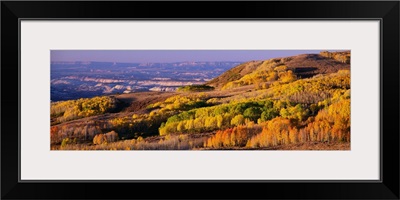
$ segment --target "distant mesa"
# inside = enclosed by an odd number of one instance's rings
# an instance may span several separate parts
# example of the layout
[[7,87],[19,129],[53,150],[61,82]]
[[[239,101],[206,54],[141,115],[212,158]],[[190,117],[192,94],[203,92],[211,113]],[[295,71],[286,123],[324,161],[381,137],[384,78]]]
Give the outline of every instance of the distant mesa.
[[153,91],[158,91],[167,92],[171,92],[176,91],[176,87],[153,87],[148,90]]

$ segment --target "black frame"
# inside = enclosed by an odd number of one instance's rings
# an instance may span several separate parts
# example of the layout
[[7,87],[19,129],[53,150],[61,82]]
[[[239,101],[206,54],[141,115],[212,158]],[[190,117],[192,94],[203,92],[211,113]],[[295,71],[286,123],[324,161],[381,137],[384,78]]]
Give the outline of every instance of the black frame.
[[[303,198],[312,199],[399,199],[399,14],[400,3],[396,1],[336,2],[329,1],[285,2],[263,1],[251,2],[134,2],[130,1],[114,2],[96,1],[88,2],[44,2],[34,1],[24,2],[1,1],[1,8],[1,51],[1,87],[3,98],[1,102],[1,199],[75,199],[92,198],[97,199],[110,198],[114,199],[127,198],[153,199],[168,198],[268,198],[291,199]],[[217,182],[207,181],[156,181],[132,182],[60,181],[56,183],[42,182],[19,182],[19,140],[18,136],[20,107],[19,78],[15,78],[19,72],[19,25],[20,19],[116,19],[159,19],[163,18],[196,20],[235,19],[243,20],[256,19],[334,19],[342,20],[353,19],[381,19],[381,134],[386,133],[381,139],[381,181],[334,182],[314,181],[251,181],[243,182],[221,181]],[[221,186],[228,186],[231,191],[224,191]]]

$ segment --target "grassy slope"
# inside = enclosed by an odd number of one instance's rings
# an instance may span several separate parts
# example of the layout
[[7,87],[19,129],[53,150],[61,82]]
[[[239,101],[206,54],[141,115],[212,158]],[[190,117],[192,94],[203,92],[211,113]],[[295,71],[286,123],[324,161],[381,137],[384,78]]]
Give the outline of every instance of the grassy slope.
[[[274,65],[286,65],[288,69],[293,71],[298,77],[306,78],[318,74],[324,74],[333,73],[338,71],[342,69],[349,69],[351,65],[344,63],[340,62],[331,58],[324,57],[320,55],[316,54],[303,54],[303,55],[281,58],[275,58],[266,61],[271,61],[271,63],[277,63]],[[221,75],[210,81],[206,84],[219,88],[233,81],[238,80],[244,76],[253,72],[257,70],[262,66],[263,62],[257,61],[250,61],[242,64],[227,71]]]
[[217,88],[221,87],[227,83],[231,81],[239,80],[239,79],[245,75],[250,73],[259,67],[260,64],[262,64],[262,61],[250,61],[237,66],[227,71],[221,75],[208,82],[207,85],[209,85]]

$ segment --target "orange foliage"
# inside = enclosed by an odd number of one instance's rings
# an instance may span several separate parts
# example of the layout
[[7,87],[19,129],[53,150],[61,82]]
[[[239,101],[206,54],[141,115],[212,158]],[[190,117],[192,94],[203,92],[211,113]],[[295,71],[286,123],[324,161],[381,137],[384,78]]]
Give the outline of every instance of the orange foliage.
[[51,141],[54,141],[59,140],[58,137],[58,132],[59,130],[57,126],[52,126],[50,130]]
[[118,133],[114,132],[116,131],[112,131],[110,132],[109,132],[105,134],[100,134],[96,135],[93,139],[93,144],[106,144],[108,143],[117,141],[119,139],[118,137]]
[[310,133],[310,139],[313,141],[343,141],[350,142],[350,99],[344,99],[332,104],[326,109],[320,111],[315,118],[315,121],[309,124],[305,129],[306,131]]
[[314,120],[312,118],[310,123],[305,127],[299,130],[295,126],[291,124],[290,120],[279,117],[272,119],[265,124],[261,133],[253,137],[248,141],[246,146],[251,148],[266,147],[297,143],[302,143],[310,141],[325,142],[350,142],[350,99],[344,99],[332,104],[326,109],[319,111]]
[[292,126],[290,120],[278,117],[267,122],[263,128],[261,133],[255,136],[248,141],[246,146],[254,148],[261,147],[266,147],[279,145],[284,144],[289,144],[294,143],[299,140],[297,139],[298,135],[298,132],[296,128]]
[[212,148],[233,147],[244,147],[246,144],[248,139],[254,135],[260,132],[262,130],[258,127],[253,126],[255,125],[251,125],[247,126],[239,126],[222,131],[218,131],[215,135],[211,137],[205,142],[204,146],[207,147]]

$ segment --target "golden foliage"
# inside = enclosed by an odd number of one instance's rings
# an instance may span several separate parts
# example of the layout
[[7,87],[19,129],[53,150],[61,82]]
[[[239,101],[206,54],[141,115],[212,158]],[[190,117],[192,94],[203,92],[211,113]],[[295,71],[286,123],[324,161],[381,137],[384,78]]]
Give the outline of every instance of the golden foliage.
[[350,51],[338,52],[333,52],[323,51],[319,54],[325,57],[332,58],[340,62],[350,64],[350,61],[351,55]]
[[57,120],[55,121],[59,123],[76,119],[92,116],[105,113],[110,111],[116,108],[116,99],[111,97],[105,96],[101,96],[103,97],[83,98],[76,100],[71,100],[51,103],[51,118]]
[[297,143],[302,143],[310,141],[325,142],[350,142],[350,99],[342,99],[334,103],[325,109],[319,111],[315,118],[311,119],[307,126],[299,130],[289,119],[285,119],[281,117],[274,118],[266,123],[261,133],[255,136],[248,141],[247,146],[252,148],[267,147]]
[[100,134],[96,135],[93,139],[93,144],[105,144],[117,141],[119,139],[118,137],[118,133],[114,132],[116,131],[113,131],[109,132],[105,134]]
[[222,88],[222,90],[230,89],[246,85],[250,85],[255,84],[257,89],[266,89],[271,82],[279,80],[283,83],[287,83],[292,82],[296,80],[296,75],[290,70],[288,70],[288,67],[279,63],[281,61],[267,60],[262,64],[253,72],[244,76],[238,80],[229,82],[225,84]]

